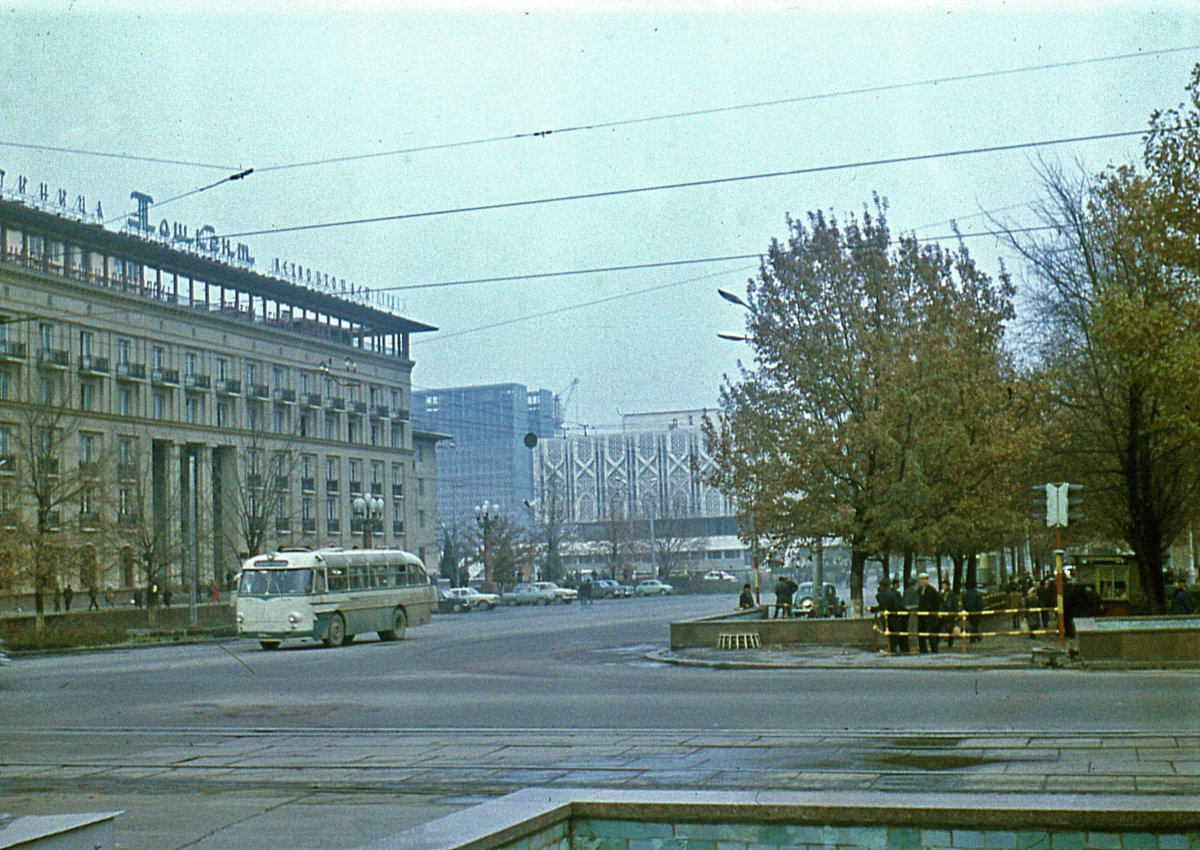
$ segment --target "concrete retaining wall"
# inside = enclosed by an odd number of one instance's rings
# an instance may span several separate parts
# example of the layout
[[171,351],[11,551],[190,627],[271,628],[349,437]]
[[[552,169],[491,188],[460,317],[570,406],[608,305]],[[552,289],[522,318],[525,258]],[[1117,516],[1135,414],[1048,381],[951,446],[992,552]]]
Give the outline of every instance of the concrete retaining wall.
[[780,646],[811,645],[844,646],[872,650],[876,648],[876,636],[873,618],[810,619],[806,618],[780,619],[767,619],[768,605],[746,611],[670,624],[671,649],[694,647],[716,647],[720,634],[740,634],[757,633],[762,646]]
[[1200,617],[1191,615],[1178,617],[1162,616],[1144,618],[1130,617],[1108,618],[1076,618],[1075,623],[1081,661],[1092,666],[1107,666],[1200,667]]
[[[90,611],[73,611],[69,613],[47,613],[45,617],[46,629],[112,629],[168,631],[185,629],[191,627],[189,611],[187,605],[178,605],[168,608],[157,607],[154,611],[155,624],[151,626],[149,622],[149,612],[143,608],[106,608]],[[197,606],[198,627],[205,629],[235,629],[234,607],[228,603],[217,604],[205,604]],[[33,633],[35,626],[35,615],[27,613],[3,618],[6,628],[21,633]]]

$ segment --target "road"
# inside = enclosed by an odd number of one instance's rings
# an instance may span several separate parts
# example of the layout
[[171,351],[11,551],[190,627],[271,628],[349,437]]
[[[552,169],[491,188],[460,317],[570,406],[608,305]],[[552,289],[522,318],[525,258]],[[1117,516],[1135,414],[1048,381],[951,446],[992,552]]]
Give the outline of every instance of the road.
[[644,652],[666,646],[670,620],[728,611],[734,597],[694,596],[441,615],[397,644],[364,638],[341,650],[299,645],[268,653],[249,641],[26,657],[0,669],[0,810],[19,812],[124,809],[118,833],[126,848],[282,846],[263,839],[287,834],[287,846],[352,846],[467,805],[475,799],[535,784],[647,787],[901,788],[1194,793],[1200,790],[1200,677],[1194,672],[1097,673],[1072,670],[722,670],[685,668],[645,660]]

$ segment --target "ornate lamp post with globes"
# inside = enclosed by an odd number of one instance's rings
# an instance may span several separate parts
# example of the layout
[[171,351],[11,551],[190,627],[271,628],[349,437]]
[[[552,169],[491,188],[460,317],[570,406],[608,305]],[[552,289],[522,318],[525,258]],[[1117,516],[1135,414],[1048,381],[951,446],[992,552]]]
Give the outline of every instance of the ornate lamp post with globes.
[[490,550],[490,538],[493,527],[500,517],[500,506],[486,501],[475,507],[475,516],[482,536],[484,569],[485,570],[483,591],[488,592],[494,592],[494,585],[492,575],[492,562]]
[[363,549],[372,549],[372,531],[376,522],[382,519],[385,503],[383,499],[377,496],[370,495],[354,497],[352,507],[355,518],[361,522],[363,538]]

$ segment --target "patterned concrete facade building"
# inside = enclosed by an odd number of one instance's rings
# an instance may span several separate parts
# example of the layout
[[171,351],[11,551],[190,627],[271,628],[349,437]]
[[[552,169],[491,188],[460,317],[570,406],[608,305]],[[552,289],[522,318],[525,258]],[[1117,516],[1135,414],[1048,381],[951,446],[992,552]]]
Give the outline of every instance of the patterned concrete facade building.
[[[395,315],[383,295],[370,298],[336,279],[277,261],[273,275],[256,271],[246,246],[216,239],[206,227],[189,239],[186,228],[148,227],[144,210],[119,233],[103,228],[100,216],[45,197],[29,197],[7,188],[0,203],[0,545],[15,552],[52,543],[59,555],[52,566],[10,570],[6,580],[17,591],[60,584],[130,587],[154,580],[169,585],[222,583],[247,552],[284,546],[361,545],[365,542],[433,553],[436,540],[435,436],[411,428],[411,335],[434,327]],[[369,503],[368,517],[355,516],[354,501],[361,496]]]
[[577,434],[540,441],[534,491],[543,505],[559,499],[565,521],[574,524],[596,523],[618,518],[722,518],[732,517],[734,511],[727,497],[705,482],[714,461],[705,448],[701,425],[706,410],[626,415],[620,431],[608,433]]

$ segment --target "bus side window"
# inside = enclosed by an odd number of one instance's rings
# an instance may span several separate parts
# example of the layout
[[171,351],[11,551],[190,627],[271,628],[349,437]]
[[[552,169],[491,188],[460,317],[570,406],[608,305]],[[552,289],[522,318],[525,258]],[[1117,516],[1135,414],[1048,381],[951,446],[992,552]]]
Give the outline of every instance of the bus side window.
[[401,587],[405,586],[407,583],[406,573],[407,565],[403,563],[397,563],[392,566],[394,582],[396,586]]
[[374,580],[374,586],[382,588],[390,587],[391,583],[388,568],[386,564],[377,564],[372,568]]
[[320,569],[312,571],[315,572],[313,592],[317,594],[322,594],[326,593],[326,574],[324,570],[318,570]]
[[339,568],[329,568],[328,583],[330,591],[341,592],[346,591],[348,586],[346,573],[345,569]]
[[348,567],[350,589],[355,590],[364,589],[367,585],[367,579],[363,565],[358,564],[353,564]]
[[427,575],[421,568],[414,565],[409,568],[409,578],[410,584],[417,585],[426,585],[430,583]]

